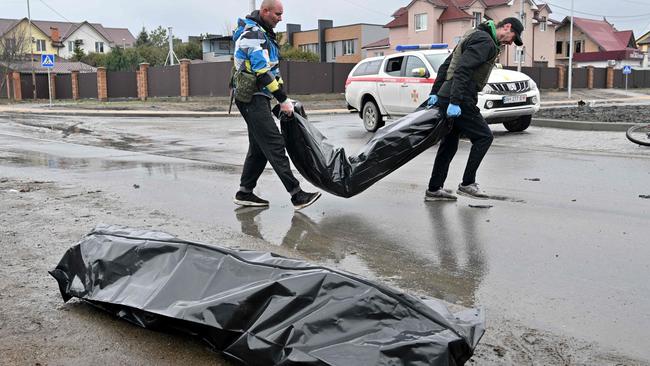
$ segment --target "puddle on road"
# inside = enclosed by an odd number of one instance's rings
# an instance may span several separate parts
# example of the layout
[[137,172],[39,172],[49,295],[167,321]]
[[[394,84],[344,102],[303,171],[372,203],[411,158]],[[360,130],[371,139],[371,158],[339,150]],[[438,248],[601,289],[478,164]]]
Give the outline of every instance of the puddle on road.
[[197,170],[222,172],[232,174],[240,174],[240,170],[237,166],[225,164],[173,163],[163,163],[145,162],[134,160],[108,160],[104,158],[76,158],[62,157],[43,153],[28,151],[0,151],[0,166],[3,165],[17,167],[45,167],[50,169],[71,170],[102,171],[122,170],[129,169],[142,168],[146,169],[149,176],[157,175],[174,175],[179,172]]

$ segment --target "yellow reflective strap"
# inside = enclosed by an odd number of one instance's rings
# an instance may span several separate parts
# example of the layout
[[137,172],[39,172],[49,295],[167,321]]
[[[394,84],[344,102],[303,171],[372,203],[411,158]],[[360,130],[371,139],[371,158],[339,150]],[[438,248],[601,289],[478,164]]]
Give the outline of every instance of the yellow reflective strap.
[[280,88],[278,81],[274,80],[265,87],[272,93],[276,91]]
[[267,73],[270,69],[268,68],[264,68],[262,69],[261,69],[257,71],[256,72],[257,75],[259,75]]

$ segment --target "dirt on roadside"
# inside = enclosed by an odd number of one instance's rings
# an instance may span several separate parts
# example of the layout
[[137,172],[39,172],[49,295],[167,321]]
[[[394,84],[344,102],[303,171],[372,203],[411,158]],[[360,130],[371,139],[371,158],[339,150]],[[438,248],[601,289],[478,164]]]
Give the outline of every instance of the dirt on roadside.
[[[56,266],[64,252],[82,238],[99,222],[166,231],[187,240],[259,250],[271,250],[282,255],[296,257],[300,255],[283,247],[273,246],[244,234],[213,226],[208,227],[156,210],[151,210],[123,201],[117,196],[94,188],[60,184],[56,182],[0,177],[0,293],[0,357],[2,365],[79,365],[102,364],[139,365],[232,365],[199,340],[180,334],[167,334],[143,329],[111,316],[79,300],[63,303],[56,282],[47,272]],[[488,313],[488,330],[468,365],[644,365],[639,362],[613,354],[601,354],[598,347],[584,342],[525,327],[516,321],[504,319],[496,312]]]
[[[229,110],[230,101],[229,97],[190,97],[187,101],[183,101],[178,97],[154,97],[143,101],[136,99],[113,99],[107,102],[100,102],[96,100],[87,99],[75,101],[69,100],[56,100],[51,109],[59,110],[64,109],[103,110],[127,111],[131,110],[144,111],[178,111],[201,112],[223,112]],[[347,109],[347,104],[343,94],[330,94],[294,95],[289,96],[298,101],[302,102],[307,110],[340,109]],[[233,101],[232,108],[233,113],[238,113],[237,108]],[[32,101],[22,103],[28,105],[33,104]],[[47,100],[42,102],[46,104]]]
[[533,118],[542,118],[557,119],[581,121],[608,122],[650,123],[650,105],[624,105],[592,106],[586,104],[578,106],[555,108],[544,108],[535,114]]

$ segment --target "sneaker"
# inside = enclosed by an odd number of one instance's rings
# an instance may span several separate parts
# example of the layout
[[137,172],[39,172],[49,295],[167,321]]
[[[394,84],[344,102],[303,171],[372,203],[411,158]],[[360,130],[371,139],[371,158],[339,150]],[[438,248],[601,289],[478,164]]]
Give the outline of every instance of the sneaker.
[[447,190],[445,190],[441,188],[435,191],[426,190],[425,195],[425,201],[456,201],[457,197]]
[[291,201],[295,209],[298,210],[307,207],[315,202],[321,196],[321,192],[310,193],[300,190],[291,197]]
[[459,184],[458,188],[456,192],[461,195],[477,199],[489,199],[489,196],[487,194],[480,190],[477,183],[471,183],[473,184],[465,185]]
[[260,207],[269,206],[269,201],[263,199],[257,196],[252,192],[245,193],[245,192],[238,191],[235,196],[233,203],[243,206],[256,207]]

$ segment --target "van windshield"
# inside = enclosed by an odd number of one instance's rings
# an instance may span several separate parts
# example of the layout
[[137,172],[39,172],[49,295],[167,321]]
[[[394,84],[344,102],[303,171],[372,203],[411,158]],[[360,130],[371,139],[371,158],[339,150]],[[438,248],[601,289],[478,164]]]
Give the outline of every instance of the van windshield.
[[426,58],[436,73],[437,73],[439,68],[449,55],[449,53],[441,53],[439,54],[429,54],[425,55]]

